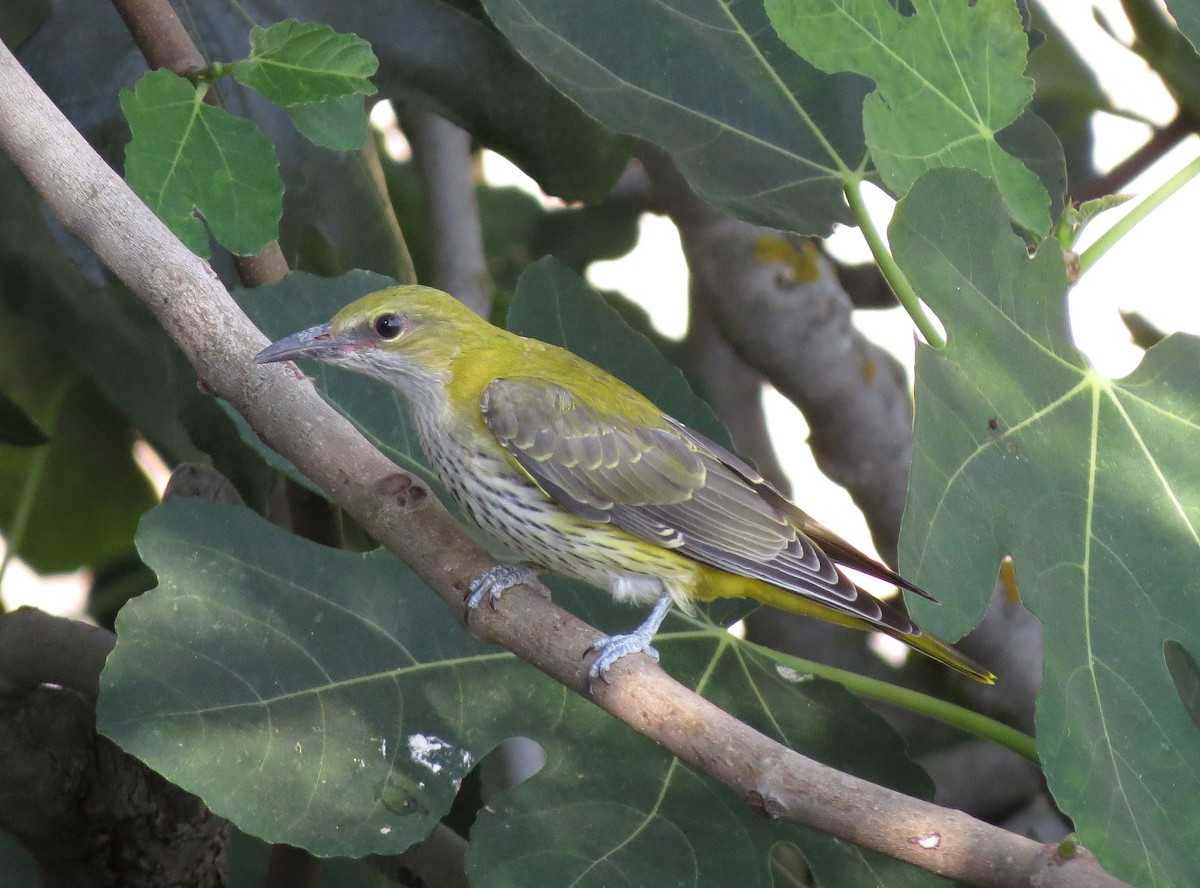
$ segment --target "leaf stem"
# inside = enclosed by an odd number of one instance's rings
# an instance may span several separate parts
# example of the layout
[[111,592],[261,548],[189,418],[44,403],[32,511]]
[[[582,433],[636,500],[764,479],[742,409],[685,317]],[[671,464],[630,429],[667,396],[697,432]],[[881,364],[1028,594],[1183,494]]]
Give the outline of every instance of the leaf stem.
[[1000,744],[1036,764],[1039,760],[1034,738],[1018,730],[965,707],[913,690],[820,663],[802,659],[747,641],[742,641],[768,657],[802,673],[810,673],[841,684],[854,695],[876,700],[927,716],[964,731]]
[[207,66],[196,73],[195,78],[198,82],[210,83],[222,77],[228,76],[232,75],[234,67],[232,63],[227,63],[216,61],[209,63]]
[[1133,207],[1111,228],[1102,235],[1090,246],[1079,255],[1079,276],[1083,275],[1115,244],[1156,208],[1200,173],[1200,157],[1197,157],[1162,185]]
[[848,203],[858,220],[862,232],[881,272],[901,304],[909,314],[918,330],[929,345],[939,348],[945,346],[945,340],[925,312],[916,293],[895,261],[867,209],[861,193],[862,179],[856,178],[844,183],[843,190]]

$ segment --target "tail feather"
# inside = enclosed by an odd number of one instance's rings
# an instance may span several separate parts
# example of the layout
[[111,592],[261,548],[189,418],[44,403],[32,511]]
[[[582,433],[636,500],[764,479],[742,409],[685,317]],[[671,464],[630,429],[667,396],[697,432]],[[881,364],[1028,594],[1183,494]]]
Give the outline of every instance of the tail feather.
[[766,494],[774,506],[781,511],[796,528],[815,543],[827,555],[835,562],[897,586],[939,604],[936,598],[895,571],[859,550],[849,542],[813,518],[773,488],[766,488]]
[[[950,645],[915,624],[906,616],[883,601],[877,601],[885,617],[878,622],[866,619],[858,614],[831,606],[824,603],[761,581],[738,577],[745,584],[735,591],[731,589],[727,594],[748,597],[788,612],[814,617],[860,630],[882,632],[941,663],[984,684],[995,684],[995,675]],[[861,595],[868,595],[865,591],[859,589]]]
[[882,629],[888,634],[916,650],[961,673],[966,675],[979,682],[990,685],[996,683],[996,676],[991,672],[949,644],[919,627],[914,627],[917,634],[903,634]]

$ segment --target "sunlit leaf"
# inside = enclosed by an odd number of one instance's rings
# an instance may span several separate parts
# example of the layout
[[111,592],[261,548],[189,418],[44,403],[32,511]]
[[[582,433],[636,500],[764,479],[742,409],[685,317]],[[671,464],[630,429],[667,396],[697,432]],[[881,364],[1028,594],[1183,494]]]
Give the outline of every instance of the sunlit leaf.
[[1015,122],[1033,95],[1033,81],[1023,76],[1029,44],[1013,0],[944,3],[914,0],[906,15],[885,0],[767,0],[767,10],[781,37],[807,60],[828,72],[853,71],[871,78],[877,87],[863,104],[864,129],[873,160],[892,193],[902,197],[922,173],[938,167],[970,168],[995,180],[1015,221],[1026,229],[1043,234],[1050,228],[1049,198],[1034,173],[1000,146],[996,134]]
[[946,326],[949,345],[943,351],[923,347],[918,354],[914,459],[901,545],[901,567],[944,602],[941,609],[910,603],[919,621],[951,637],[963,633],[985,608],[1001,557],[1012,554],[1024,604],[1040,619],[1045,646],[1044,675],[1037,710],[1038,749],[1050,788],[1082,840],[1110,871],[1138,885],[1187,886],[1200,883],[1200,806],[1200,743],[1164,660],[1164,642],[1200,651],[1200,596],[1193,578],[1200,549],[1200,475],[1195,471],[1194,444],[1200,421],[1200,340],[1172,335],[1147,351],[1141,366],[1126,379],[1110,380],[1093,370],[1071,341],[1067,328],[1065,266],[1057,241],[1045,241],[1034,259],[1011,230],[1007,211],[991,184],[966,171],[936,171],[923,178],[898,208],[890,230],[897,260]]

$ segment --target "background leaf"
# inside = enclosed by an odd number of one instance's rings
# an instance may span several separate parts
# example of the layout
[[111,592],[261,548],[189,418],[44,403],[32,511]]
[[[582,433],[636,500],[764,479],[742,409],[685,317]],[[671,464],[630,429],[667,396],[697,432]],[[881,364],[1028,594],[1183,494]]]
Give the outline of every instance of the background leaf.
[[40,446],[48,441],[46,435],[22,408],[0,391],[0,444],[24,447]]
[[133,432],[128,424],[69,359],[28,326],[0,313],[0,385],[47,434],[50,442],[36,449],[0,446],[0,529],[21,558],[39,573],[67,572],[88,565],[98,565],[123,556],[130,550],[137,519],[156,499],[154,492],[132,459]]
[[483,0],[494,22],[547,79],[602,123],[615,130],[646,138],[668,149],[694,188],[712,203],[748,221],[806,233],[826,234],[835,222],[850,221],[840,188],[864,162],[865,148],[858,109],[867,90],[864,81],[855,75],[824,75],[791,52],[772,31],[760,0],[666,0],[623,0],[599,4],[580,0]]
[[289,118],[299,131],[308,139],[318,145],[337,151],[360,150],[367,142],[369,120],[360,97],[353,95],[332,98],[317,102],[289,106],[287,110]]
[[[401,279],[408,273],[403,242],[378,188],[375,168],[360,153],[330,153],[299,134],[285,111],[229,79],[215,85],[229,111],[252,119],[274,144],[286,185],[285,210],[279,241],[291,265],[334,275],[353,268],[367,268]],[[47,25],[22,47],[21,62],[110,164],[121,169],[129,135],[114,86],[132,86],[147,68],[115,8],[82,0],[59,0]],[[197,43],[217,58],[239,58],[248,52],[246,19],[225,4],[207,4],[190,8],[187,19]],[[76,262],[103,278],[95,258],[63,237]],[[216,265],[229,286],[237,279],[231,265]],[[63,54],[63,43],[85,48],[81,52]],[[310,175],[313,168],[321,169],[320,176]]]
[[1186,886],[1200,882],[1200,850],[1187,838],[1200,832],[1200,736],[1179,697],[1163,653],[1169,639],[1193,654],[1200,650],[1200,597],[1189,582],[1200,545],[1200,491],[1190,445],[1200,420],[1200,340],[1175,334],[1149,350],[1135,373],[1117,381],[1094,372],[1069,339],[1066,317],[1066,277],[1061,249],[1048,240],[1033,260],[1009,227],[1008,214],[993,186],[966,171],[937,171],[921,179],[897,209],[890,231],[898,262],[947,327],[949,346],[940,351],[922,347],[918,356],[914,460],[902,538],[901,567],[946,603],[941,610],[911,602],[917,620],[950,636],[963,632],[987,604],[1001,557],[1012,554],[1023,601],[1040,619],[1046,643],[1043,681],[1037,708],[1039,754],[1052,792],[1084,842],[1111,872],[1136,884]]
[[[1113,103],[1101,88],[1096,74],[1080,56],[1066,35],[1061,32],[1048,17],[1041,3],[1030,2],[1029,9],[1031,32],[1038,37],[1029,56],[1026,74],[1037,83],[1031,110],[1051,127],[1062,146],[1071,191],[1075,193],[1094,176],[1092,157],[1093,137],[1091,121],[1096,111],[1113,113]],[[1057,192],[1047,184],[1052,200],[1051,215],[1057,217],[1053,203]]]

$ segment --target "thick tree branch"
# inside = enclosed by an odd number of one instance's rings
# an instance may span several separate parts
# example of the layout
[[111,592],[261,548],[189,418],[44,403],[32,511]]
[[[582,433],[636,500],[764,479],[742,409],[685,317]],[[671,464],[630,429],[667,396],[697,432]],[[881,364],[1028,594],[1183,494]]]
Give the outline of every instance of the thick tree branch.
[[0,795],[0,827],[17,837],[36,860],[42,884],[50,888],[71,888],[82,885],[122,885],[137,888],[167,885],[216,888],[223,885],[229,824],[209,812],[200,800],[166,780],[95,732],[95,704],[101,666],[115,639],[106,630],[51,616],[28,607],[0,616],[0,761],[4,762]]
[[486,264],[469,133],[437,114],[411,102],[397,104],[398,119],[412,149],[413,161],[418,172],[430,232],[433,255],[433,285],[453,295],[482,317],[489,317],[492,301],[492,281]]
[[[413,503],[410,483],[345,420],[323,402],[308,381],[284,366],[253,366],[252,357],[268,340],[248,322],[209,266],[186,249],[87,145],[4,47],[0,46],[0,146],[25,174],[68,231],[86,243],[143,300],[189,358],[199,376],[213,392],[236,405],[266,442],[290,459],[387,546],[401,556],[463,618],[463,586],[492,563],[430,496]],[[674,681],[645,657],[630,657],[615,669],[612,684],[598,686],[595,702],[702,771],[731,786],[764,815],[804,824],[950,877],[997,888],[1031,885],[1107,887],[1122,885],[1084,855],[1063,861],[1052,848],[823,766],[775,743]],[[581,652],[597,639],[598,632],[545,599],[536,588],[518,587],[507,594],[494,613],[486,608],[470,625],[475,636],[504,646],[576,692],[587,694]]]
[[699,383],[705,398],[730,432],[735,448],[741,455],[750,458],[763,475],[785,493],[790,493],[791,485],[777,457],[768,432],[762,399],[764,386],[762,375],[746,364],[724,338],[711,315],[708,305],[711,300],[697,291],[705,282],[693,277],[690,286],[688,331],[683,343],[683,368]]

